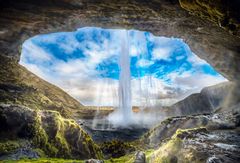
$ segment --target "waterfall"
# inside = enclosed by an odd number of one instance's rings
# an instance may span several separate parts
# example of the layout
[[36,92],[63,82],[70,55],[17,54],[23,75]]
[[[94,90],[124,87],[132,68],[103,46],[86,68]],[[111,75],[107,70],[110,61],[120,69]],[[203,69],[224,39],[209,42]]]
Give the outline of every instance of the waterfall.
[[129,47],[128,36],[128,32],[127,30],[123,30],[123,35],[121,42],[121,50],[119,58],[119,66],[120,70],[119,83],[119,88],[118,92],[119,98],[119,111],[121,115],[122,113],[122,118],[123,122],[127,124],[128,123],[131,121],[132,110],[131,93],[131,79],[130,64]]
[[118,108],[111,114],[110,114],[108,118],[111,123],[116,127],[125,127],[129,126],[132,122],[132,108],[131,89],[131,81],[130,62],[129,48],[128,35],[128,31],[126,30],[121,30],[119,37],[120,39],[120,52],[118,65],[119,65],[120,72],[119,77],[118,98]]

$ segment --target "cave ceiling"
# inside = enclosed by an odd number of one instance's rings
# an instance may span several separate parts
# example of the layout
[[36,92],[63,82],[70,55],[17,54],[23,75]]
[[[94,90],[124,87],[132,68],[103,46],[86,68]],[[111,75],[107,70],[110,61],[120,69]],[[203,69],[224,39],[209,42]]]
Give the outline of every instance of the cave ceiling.
[[201,58],[206,60],[209,63],[220,73],[229,80],[240,80],[240,26],[239,1],[215,0],[206,1],[192,0],[180,0],[180,2],[175,0],[152,0],[148,1],[140,0],[133,0],[129,1],[125,0],[45,0],[0,0],[0,45],[1,55],[10,57],[19,60],[22,43],[27,39],[36,35],[64,31],[72,31],[85,26],[94,26],[106,28],[119,28],[134,29],[152,32],[154,35],[161,36],[182,38],[190,47],[193,52]]

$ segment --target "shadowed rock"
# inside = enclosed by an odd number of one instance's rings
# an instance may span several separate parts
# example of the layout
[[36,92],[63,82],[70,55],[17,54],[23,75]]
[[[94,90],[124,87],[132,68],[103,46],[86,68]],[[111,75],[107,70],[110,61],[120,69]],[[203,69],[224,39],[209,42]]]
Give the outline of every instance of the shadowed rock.
[[135,155],[136,158],[135,159],[134,163],[146,163],[146,157],[144,152],[140,151],[138,151]]
[[0,121],[1,125],[0,132],[0,138],[5,141],[0,143],[0,156],[6,155],[10,156],[16,154],[19,150],[17,149],[23,149],[27,146],[23,144],[21,140],[28,141],[31,147],[26,149],[32,149],[32,151],[36,151],[38,148],[38,154],[44,154],[44,156],[76,159],[101,158],[101,153],[97,145],[95,145],[91,138],[85,133],[77,123],[73,120],[63,118],[58,112],[54,111],[38,111],[30,109],[29,108],[17,105],[8,105],[0,104]]

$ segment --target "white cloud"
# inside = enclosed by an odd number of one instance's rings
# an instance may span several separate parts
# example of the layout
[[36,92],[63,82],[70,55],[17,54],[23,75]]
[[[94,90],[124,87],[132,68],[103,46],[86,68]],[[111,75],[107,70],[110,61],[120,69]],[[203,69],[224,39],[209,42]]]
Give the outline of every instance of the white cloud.
[[197,54],[192,53],[188,56],[188,61],[194,65],[194,66],[199,65],[203,65],[208,64],[206,61],[200,58],[196,55]]
[[184,72],[183,74],[179,75],[179,73],[175,72],[172,73],[167,76],[171,79],[173,85],[182,87],[180,88],[187,91],[191,90],[188,94],[199,92],[202,88],[220,83],[226,81],[226,79],[221,76],[213,76],[208,74],[200,73]]
[[138,56],[140,53],[137,48],[136,46],[130,46],[129,52],[130,50],[130,56]]
[[139,61],[138,59],[137,66],[142,67],[147,67],[153,64],[154,64],[154,62],[146,59],[140,59]]
[[46,73],[42,71],[43,70],[36,65],[34,64],[28,64],[21,62],[20,64],[27,68],[27,69],[40,77],[44,79],[48,78],[47,77]]
[[[51,59],[51,55],[48,55],[50,54],[44,51],[46,50],[44,50],[40,47],[34,44],[31,40],[27,40],[23,45],[22,49],[23,49],[21,57],[21,61],[26,62],[26,60],[27,58],[24,57],[33,58],[37,60],[45,61],[49,61]],[[28,57],[29,54],[31,54],[31,57]]]
[[162,80],[157,78],[153,76],[144,76],[144,77],[133,79],[131,83],[132,87],[132,93],[133,105],[148,106],[154,106],[159,104],[163,104],[166,99],[170,99],[168,100],[169,102],[167,103],[171,103],[175,102],[175,99],[173,99],[173,95],[175,91],[174,88],[173,88]]
[[153,49],[152,55],[153,53],[153,59],[156,60],[169,60],[169,58],[171,54],[171,49],[168,47],[164,48],[157,48]]
[[184,56],[176,56],[176,60],[180,60],[186,57]]

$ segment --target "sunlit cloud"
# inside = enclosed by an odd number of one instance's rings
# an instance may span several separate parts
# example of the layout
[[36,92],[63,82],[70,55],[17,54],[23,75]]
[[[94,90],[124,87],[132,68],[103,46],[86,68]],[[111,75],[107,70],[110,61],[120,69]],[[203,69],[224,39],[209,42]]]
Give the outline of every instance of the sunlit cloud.
[[152,61],[151,61],[144,59],[140,59],[139,61],[138,59],[137,66],[142,67],[147,67],[152,65],[153,64],[155,63]]
[[171,49],[169,48],[158,48],[154,49],[152,53],[153,53],[153,59],[156,60],[162,60],[160,59],[165,60],[169,60],[170,58],[171,53]]

